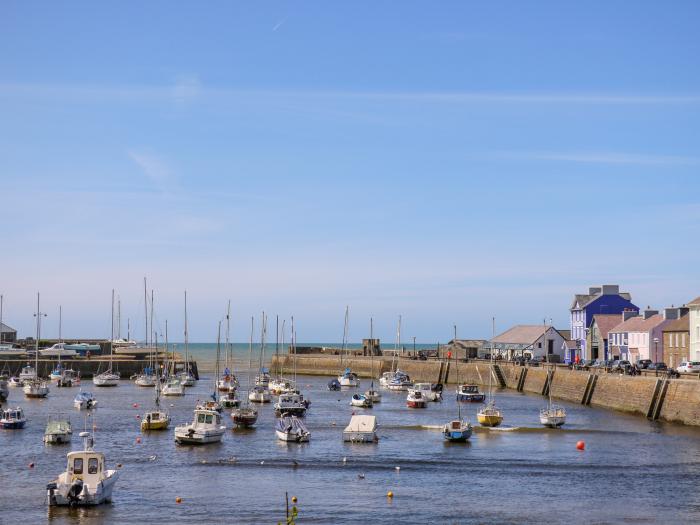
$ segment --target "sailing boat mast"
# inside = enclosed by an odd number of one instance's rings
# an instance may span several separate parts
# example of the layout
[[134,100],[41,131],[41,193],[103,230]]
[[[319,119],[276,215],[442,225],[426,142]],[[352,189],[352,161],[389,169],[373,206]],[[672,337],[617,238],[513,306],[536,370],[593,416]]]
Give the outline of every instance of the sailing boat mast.
[[226,357],[226,369],[227,373],[231,373],[231,362],[230,331],[230,311],[231,303],[230,298],[228,301],[226,319],[226,331],[225,335]]
[[[276,359],[278,371],[279,369],[279,315],[276,315],[276,333],[275,354],[275,359]],[[279,375],[278,373],[278,377],[279,379]]]
[[262,313],[261,340],[261,348],[259,366],[259,373],[262,380],[262,371],[264,362],[265,346],[265,339],[267,323],[267,319],[264,310]]
[[374,318],[370,317],[370,340],[369,344],[370,344],[371,367],[371,375],[372,379],[371,381],[370,390],[373,391],[374,389],[374,373],[373,358],[374,354],[373,333],[373,319]]
[[114,298],[115,292],[112,288],[111,307],[111,327],[110,350],[110,360],[109,373],[112,373],[113,359],[114,332]]
[[[349,312],[349,306],[346,306],[344,321],[344,327],[342,347],[341,354],[341,374],[343,371],[343,357],[345,356],[347,343],[348,328]],[[293,336],[293,328],[292,330],[292,338]]]
[[[154,308],[154,292],[152,288],[151,293],[150,316],[150,328],[151,344],[153,344],[154,338],[154,333],[157,336],[153,326]],[[153,364],[153,353],[152,349],[149,349],[149,364],[152,368]],[[157,337],[156,340],[157,342]],[[156,350],[157,352],[157,347]]]
[[41,323],[40,320],[41,316],[40,307],[40,295],[37,291],[37,315],[36,313],[37,321],[37,337],[35,347],[35,368],[34,373],[36,381],[39,379],[38,368],[39,343],[40,339],[40,327]]
[[495,317],[492,317],[492,327],[491,354],[490,358],[491,362],[491,366],[489,372],[489,404],[493,404],[492,383],[493,368],[494,356],[494,349],[495,327]]
[[187,293],[185,289],[184,296],[184,314],[185,318],[184,329],[185,358],[185,374],[186,372],[185,380],[187,380],[189,375],[188,345],[188,331],[187,308]]
[[295,317],[291,316],[291,337],[293,353],[293,363],[294,371],[293,369],[294,377],[294,386],[296,389],[297,379],[296,353],[296,333],[294,327],[294,318]]
[[245,401],[246,405],[249,405],[249,400],[251,379],[252,357],[253,338],[254,330],[254,318],[255,317],[251,316],[251,325],[249,341],[249,364],[247,374],[247,393]]
[[221,329],[221,321],[219,321],[218,324],[216,355],[215,373],[212,399],[216,402],[218,395],[217,380],[219,376],[220,372],[220,351]]

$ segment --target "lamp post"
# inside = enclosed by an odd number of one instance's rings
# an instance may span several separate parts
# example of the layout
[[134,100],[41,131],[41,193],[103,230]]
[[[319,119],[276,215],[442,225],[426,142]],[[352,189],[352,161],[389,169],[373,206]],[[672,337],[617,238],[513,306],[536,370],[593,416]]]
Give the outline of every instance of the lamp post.
[[659,339],[660,338],[656,337],[653,339],[654,345],[655,343],[654,361],[655,363],[660,361],[658,357],[658,347]]

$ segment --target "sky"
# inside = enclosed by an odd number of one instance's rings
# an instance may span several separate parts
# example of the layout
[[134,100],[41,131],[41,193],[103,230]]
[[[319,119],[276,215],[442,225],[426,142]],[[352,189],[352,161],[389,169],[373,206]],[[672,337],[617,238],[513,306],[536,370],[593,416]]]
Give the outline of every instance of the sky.
[[462,338],[490,338],[492,316],[499,332],[514,324],[540,324],[545,318],[566,329],[571,298],[594,284],[620,284],[639,307],[679,305],[700,295],[698,232],[700,228],[700,3],[693,1],[439,2],[60,2],[4,1],[0,6],[0,288],[4,298],[4,320],[25,335],[33,334],[37,292],[41,293],[45,337],[58,336],[58,305],[62,305],[64,337],[110,337],[111,289],[120,296],[124,335],[127,317],[138,337],[143,331],[143,277],[154,291],[157,325],[162,332],[167,318],[173,340],[183,331],[183,292],[187,289],[191,341],[213,341],[228,300],[232,303],[233,340],[246,341],[251,316],[294,317],[298,342],[341,341],[345,306],[350,306],[350,340],[369,336],[369,318],[384,343],[394,343],[398,316],[402,316],[402,340],[430,343],[451,339],[454,324]]

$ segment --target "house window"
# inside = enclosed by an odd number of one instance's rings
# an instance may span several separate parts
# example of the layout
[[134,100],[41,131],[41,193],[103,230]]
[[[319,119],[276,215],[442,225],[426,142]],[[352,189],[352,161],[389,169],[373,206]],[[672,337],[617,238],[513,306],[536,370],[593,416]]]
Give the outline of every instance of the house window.
[[686,342],[685,333],[682,333],[681,338],[681,346],[685,346],[686,344]]
[[542,342],[538,343],[538,348],[542,348],[542,343],[540,343]]

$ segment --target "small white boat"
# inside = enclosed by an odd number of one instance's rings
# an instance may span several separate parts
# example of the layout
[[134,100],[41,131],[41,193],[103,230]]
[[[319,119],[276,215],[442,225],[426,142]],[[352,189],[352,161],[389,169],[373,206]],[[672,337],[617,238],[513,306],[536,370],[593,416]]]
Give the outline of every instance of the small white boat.
[[120,339],[114,339],[112,342],[112,346],[114,349],[121,348],[129,348],[136,347],[137,345],[136,341],[131,340],[127,340],[122,338]]
[[217,388],[219,391],[226,392],[236,391],[239,385],[237,378],[227,370],[224,373],[223,377],[219,378],[217,382]]
[[175,427],[175,441],[179,444],[191,444],[200,445],[220,442],[226,430],[225,426],[221,424],[221,416],[217,411],[197,408],[194,412],[194,420],[189,424]]
[[343,387],[360,387],[360,381],[357,375],[350,370],[350,368],[346,368],[344,372],[337,378],[342,388]]
[[270,392],[267,388],[261,385],[255,385],[250,392],[248,397],[249,401],[259,403],[266,403],[271,401],[271,396]]
[[54,344],[47,348],[39,350],[39,354],[43,357],[73,357],[77,355],[76,351],[72,349],[65,349],[65,343],[60,342]]
[[19,379],[22,384],[26,381],[34,379],[37,377],[36,371],[32,366],[28,364],[28,365],[22,368],[19,375]]
[[177,376],[180,381],[184,387],[191,387],[195,385],[196,381],[195,377],[191,374],[187,372],[180,372]]
[[23,429],[27,421],[22,408],[18,407],[13,408],[8,408],[0,412],[0,428],[7,429]]
[[210,399],[203,401],[198,401],[195,408],[198,410],[206,410],[215,411],[219,413],[223,413],[223,407],[219,401]]
[[23,382],[20,378],[16,376],[13,376],[9,378],[8,382],[8,386],[11,387],[21,387],[23,386]]
[[406,400],[408,408],[426,408],[427,404],[427,399],[423,396],[421,392],[419,391],[410,390],[407,396],[407,400]]
[[278,400],[274,405],[276,415],[280,416],[286,414],[302,417],[306,414],[309,404],[308,400],[305,400],[303,396],[299,391],[296,391],[291,393],[286,393],[280,394]]
[[155,384],[155,378],[152,374],[144,373],[140,373],[135,380],[135,385],[143,387],[153,387]]
[[23,389],[25,396],[29,398],[44,398],[48,395],[49,391],[49,385],[48,381],[37,379],[32,380],[24,381]]
[[224,394],[220,397],[219,401],[224,408],[236,408],[240,405],[240,401],[237,396],[235,389],[234,391],[230,391]]
[[72,350],[76,351],[79,355],[85,355],[88,351],[93,352],[100,350],[100,344],[76,343],[72,343],[70,344],[65,344],[64,347],[67,350]]
[[370,399],[373,403],[377,403],[381,402],[381,398],[382,398],[381,392],[373,388],[368,389],[364,394],[366,398]]
[[291,392],[294,388],[292,381],[285,379],[272,379],[269,384],[269,389],[273,395],[279,395],[285,392]]
[[268,387],[270,382],[270,376],[269,369],[265,368],[262,368],[259,375],[255,377],[255,385],[261,386]]
[[72,436],[72,428],[69,420],[63,419],[50,419],[47,423],[43,439],[45,444],[61,444],[70,443]]
[[364,395],[359,393],[354,393],[351,399],[350,405],[355,407],[364,408],[373,408],[373,401],[369,398]]
[[566,413],[565,408],[553,405],[550,405],[546,408],[541,409],[540,414],[540,421],[543,426],[551,428],[558,428],[565,424],[566,420]]
[[163,396],[185,396],[185,386],[178,377],[173,377],[165,382],[161,388],[161,392]]
[[110,369],[93,377],[93,384],[98,387],[113,387],[118,386],[120,378],[118,374],[113,373]]
[[74,407],[80,410],[87,410],[92,409],[97,407],[97,401],[92,393],[93,392],[83,391],[81,390],[74,399]]
[[287,416],[285,415],[278,419],[275,429],[277,437],[280,441],[301,443],[309,441],[310,433],[302,421],[302,420],[292,415]]
[[54,381],[56,381],[60,379],[62,375],[63,369],[61,365],[59,364],[49,375],[49,380]]
[[71,369],[63,369],[60,376],[56,381],[56,385],[59,387],[71,387],[80,384],[80,378],[79,373]]
[[411,388],[410,386],[409,391],[419,391],[426,400],[430,402],[437,402],[442,400],[442,385],[434,385],[430,383],[415,383]]
[[72,451],[67,454],[67,470],[60,474],[57,479],[47,485],[47,501],[49,506],[80,506],[95,505],[111,502],[113,490],[119,475],[118,470],[106,470],[105,465],[105,459],[104,454],[93,450],[93,438],[89,432],[81,432],[80,437],[84,438],[84,451]]
[[378,441],[376,416],[370,415],[353,415],[348,425],[343,432],[343,442],[362,443],[374,443]]

